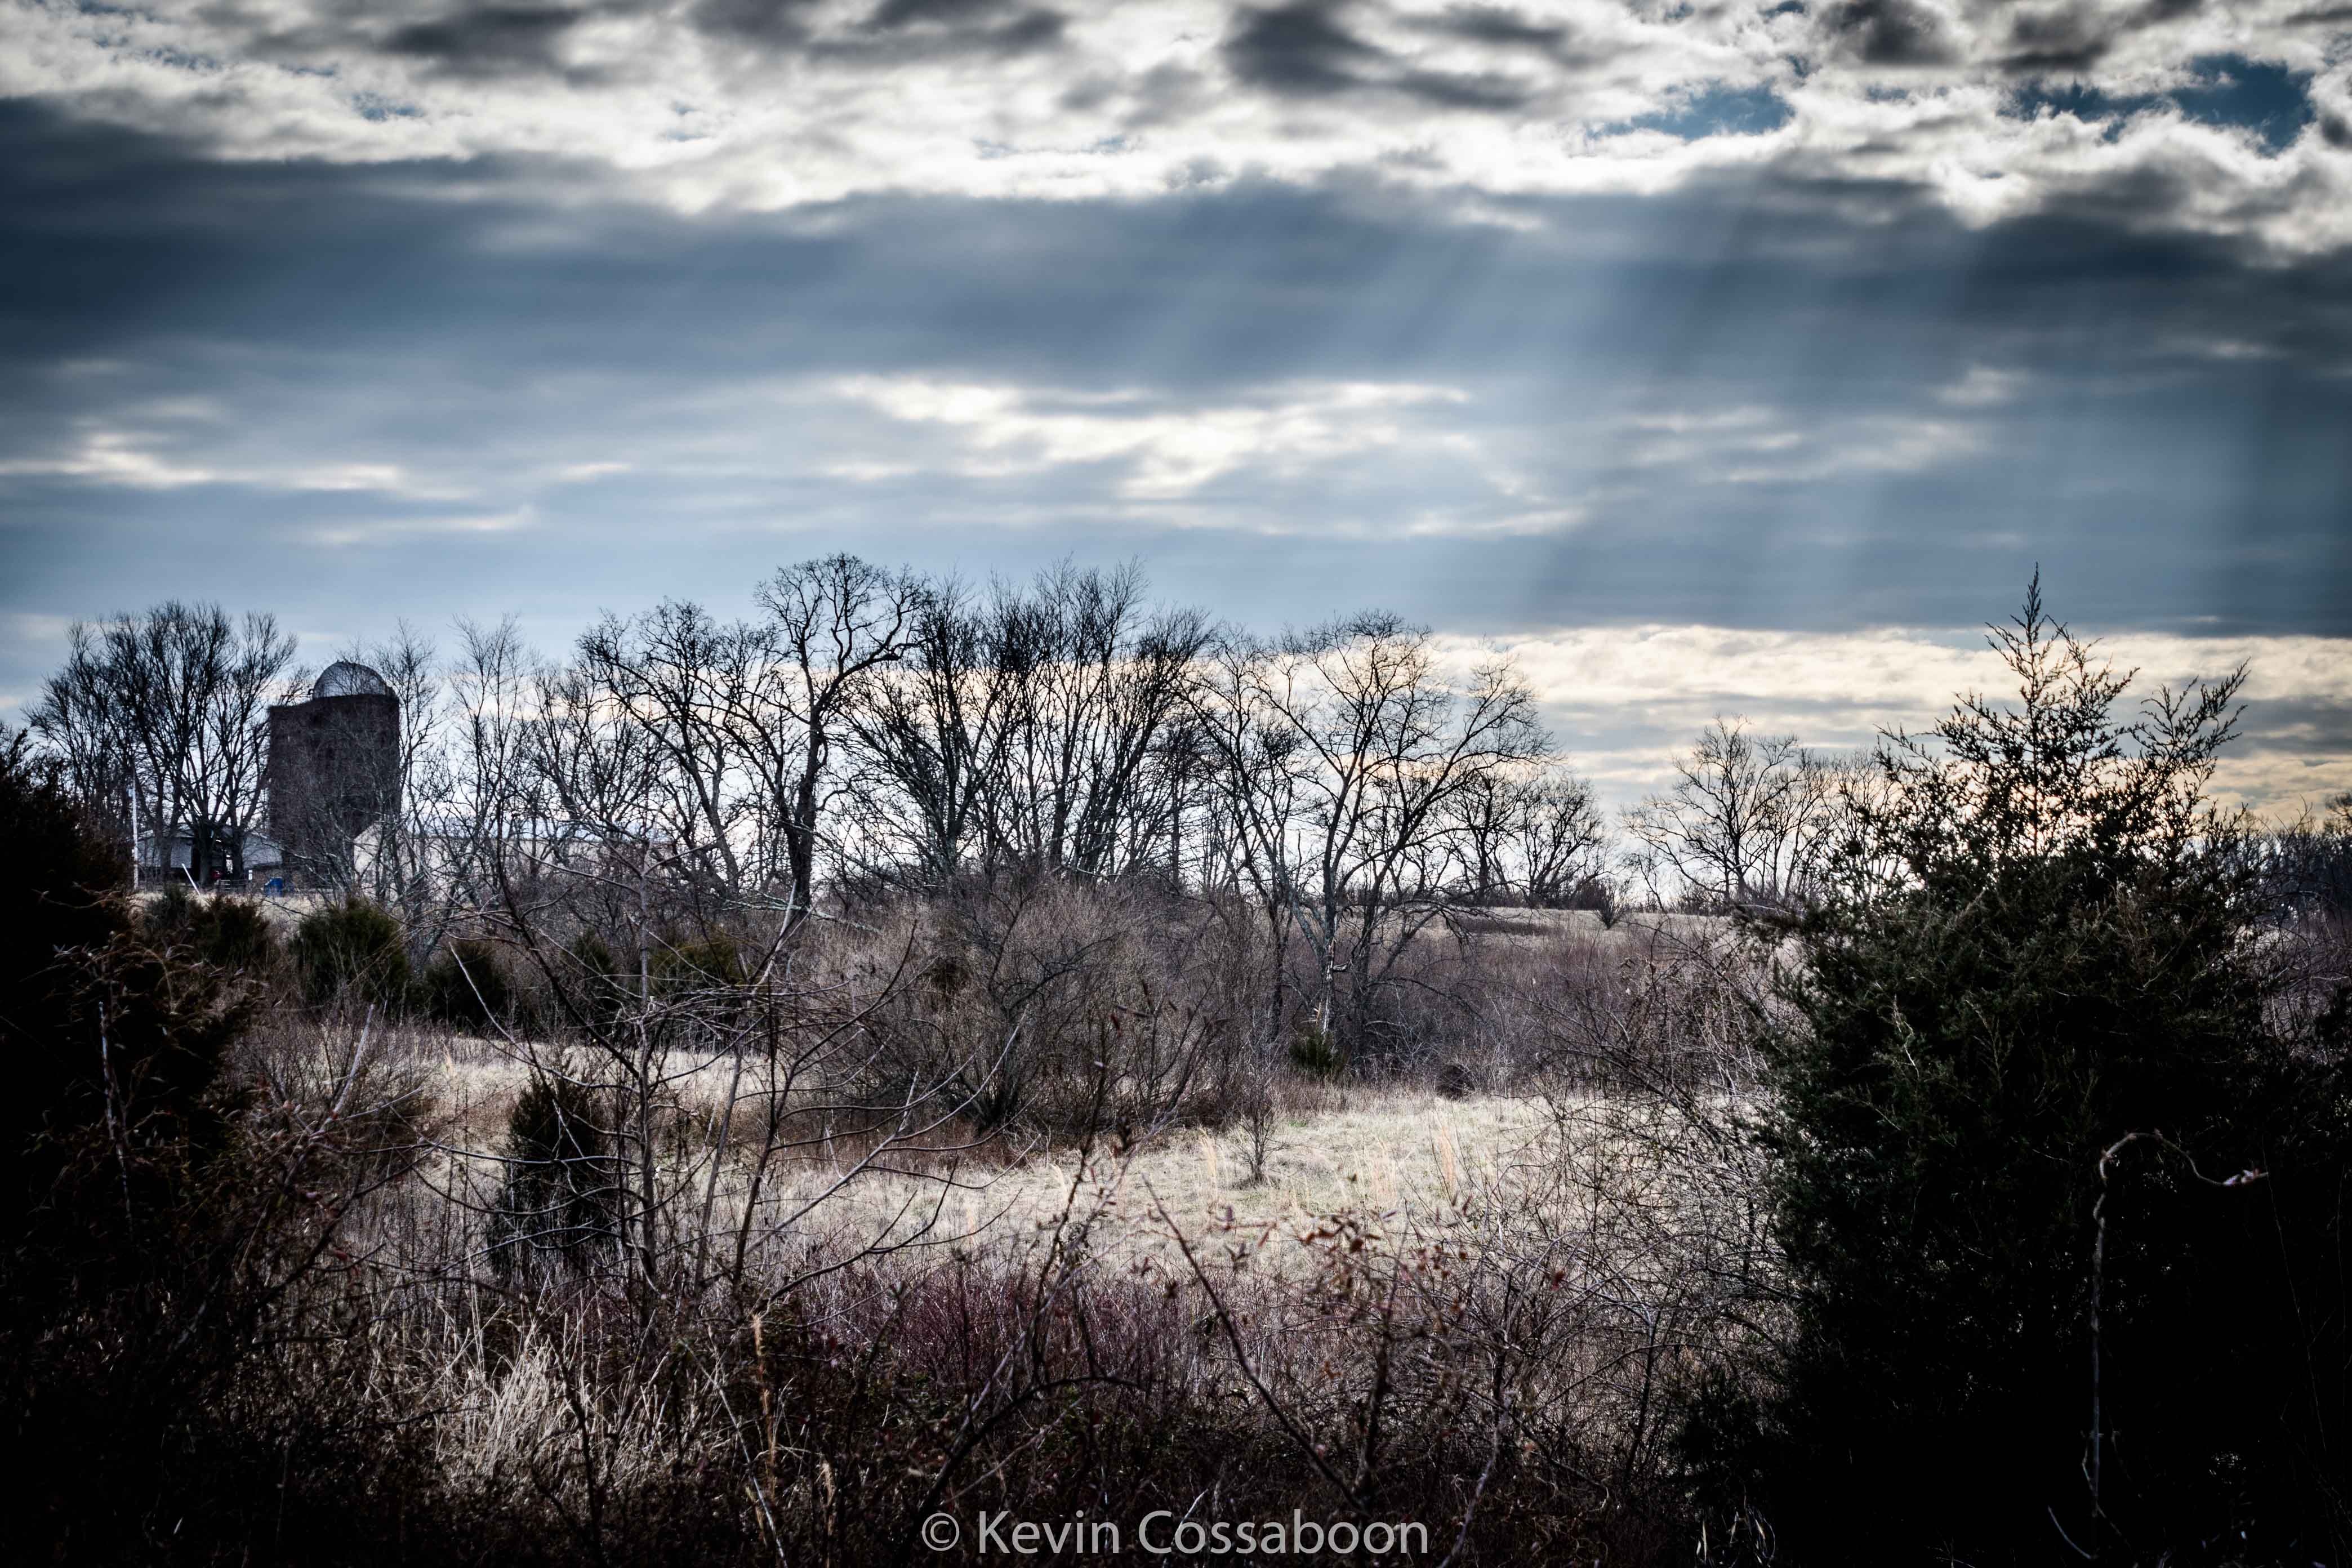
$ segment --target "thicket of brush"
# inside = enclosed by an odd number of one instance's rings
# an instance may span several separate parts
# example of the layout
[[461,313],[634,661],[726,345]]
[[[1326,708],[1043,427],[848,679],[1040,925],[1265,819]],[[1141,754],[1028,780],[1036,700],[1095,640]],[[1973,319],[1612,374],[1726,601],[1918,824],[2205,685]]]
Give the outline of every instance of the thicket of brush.
[[[2121,687],[2030,604],[2009,649],[2022,689],[2014,710],[1964,703],[1925,746],[1891,740],[1807,899],[1718,923],[1651,916],[1483,931],[1435,921],[1330,1019],[1313,1005],[1331,974],[1276,943],[1260,910],[1157,880],[1003,875],[870,892],[814,917],[670,901],[625,862],[508,890],[420,965],[395,965],[380,910],[338,903],[280,938],[235,900],[122,901],[119,868],[21,751],[0,770],[0,822],[20,872],[0,893],[0,1043],[11,1066],[1,1342],[28,1507],[0,1523],[24,1560],[357,1563],[913,1562],[926,1516],[1416,1519],[1450,1562],[2338,1563],[2350,1546],[2345,1205],[2352,1133],[2352,988],[2341,906],[2307,890],[2284,900],[2252,838],[2204,799],[2231,688],[2167,700],[2131,722]],[[1360,1204],[1310,1219],[1303,1240],[1176,1210],[1123,1172],[1178,1126],[1237,1142],[1254,1175],[1285,1112],[1392,1080],[1534,1096],[1551,1110],[1545,1135],[1428,1213]],[[1063,1173],[1055,1203],[999,1217],[1000,1176],[1024,1159]],[[454,1089],[463,1058],[508,1075],[491,1122]]]

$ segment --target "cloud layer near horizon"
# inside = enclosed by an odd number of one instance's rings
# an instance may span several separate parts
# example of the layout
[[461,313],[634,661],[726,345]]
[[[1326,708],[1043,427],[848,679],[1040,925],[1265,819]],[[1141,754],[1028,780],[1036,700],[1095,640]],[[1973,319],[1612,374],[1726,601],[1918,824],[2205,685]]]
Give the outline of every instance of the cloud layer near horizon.
[[[1939,629],[1891,627],[1844,633],[1798,633],[1693,626],[1640,625],[1454,642],[1457,660],[1507,654],[1538,690],[1564,749],[1592,776],[1604,797],[1623,804],[1656,788],[1698,731],[1717,717],[1744,717],[1764,733],[1793,735],[1815,749],[1849,753],[1867,751],[1883,732],[1929,727],[1963,693],[2011,697],[2016,681],[1981,635]],[[2352,787],[2352,640],[2305,637],[2192,637],[2137,632],[2097,639],[2097,656],[2133,679],[2128,701],[2246,671],[2238,740],[2224,753],[2213,781],[2217,794],[2288,818]]]

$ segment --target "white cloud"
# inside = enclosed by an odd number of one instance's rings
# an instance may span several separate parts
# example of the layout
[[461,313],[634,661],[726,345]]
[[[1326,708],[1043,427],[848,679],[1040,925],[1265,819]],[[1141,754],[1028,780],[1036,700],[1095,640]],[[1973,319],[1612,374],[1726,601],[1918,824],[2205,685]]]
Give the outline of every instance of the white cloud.
[[222,475],[215,469],[180,463],[142,448],[137,437],[121,431],[94,431],[84,436],[69,452],[0,461],[0,476],[59,477],[140,489],[168,489],[220,482]]
[[[1469,26],[1478,14],[1436,0],[1366,1],[1331,13],[1359,46],[1323,92],[1286,94],[1236,67],[1234,8],[1189,0],[1074,7],[1053,43],[1026,52],[931,47],[872,32],[864,3],[819,5],[807,17],[831,50],[771,48],[696,30],[688,7],[600,16],[552,33],[540,61],[445,60],[385,46],[433,11],[274,4],[95,12],[52,2],[18,6],[0,64],[0,94],[60,99],[86,116],[202,138],[226,156],[377,162],[536,153],[611,171],[625,187],[684,210],[793,207],[877,190],[1020,198],[1139,198],[1241,175],[1311,184],[1350,171],[1459,197],[1462,212],[1526,221],[1490,199],[1527,194],[1664,191],[1696,177],[1764,166],[1842,188],[1862,208],[1883,203],[1884,182],[1927,193],[1972,224],[2047,210],[2097,211],[2130,226],[2246,237],[2273,255],[2309,254],[2352,245],[2352,158],[2312,126],[2274,156],[2244,127],[2198,122],[2148,97],[2190,85],[2189,61],[2240,55],[2305,74],[2322,113],[2352,114],[2352,52],[2298,0],[2262,0],[2157,17],[2145,5],[1969,6],[1941,13],[1939,62],[1872,61],[1868,41],[1833,32],[1833,6],[1801,12],[1567,0],[1528,8],[1518,29]],[[2018,108],[2019,60],[2045,57],[2054,75],[2126,106],[2102,121]],[[1784,126],[1708,119],[1725,95],[1770,91],[1790,109]],[[1675,134],[1633,121],[1681,115]]]
[[1948,405],[1967,408],[1999,406],[2014,401],[2031,381],[2031,376],[2021,370],[1974,364],[1958,380],[1937,390],[1935,395]]
[[108,428],[82,429],[67,448],[46,454],[0,460],[0,476],[68,478],[94,485],[147,490],[170,490],[212,485],[242,485],[266,489],[303,492],[374,492],[421,500],[451,499],[447,490],[418,479],[399,465],[357,461],[298,464],[250,464],[194,460],[175,455],[152,432]]
[[305,526],[296,531],[304,542],[322,547],[338,548],[388,543],[422,535],[472,535],[504,533],[530,528],[537,521],[534,509],[525,506],[509,511],[456,515],[434,515],[347,521]]
[[[1177,501],[1244,468],[1261,477],[1293,478],[1310,468],[1371,452],[1404,447],[1460,448],[1466,437],[1446,427],[1416,422],[1416,410],[1466,402],[1466,394],[1454,388],[1406,384],[1303,384],[1266,389],[1242,402],[1176,409],[1144,393],[1079,394],[1013,385],[948,383],[917,376],[857,376],[840,379],[832,390],[904,423],[948,426],[958,439],[954,470],[977,479],[1028,474],[1065,466],[1117,463],[1126,466],[1113,490],[1122,500],[1136,502]],[[888,473],[894,466],[860,464],[862,472]]]
[[1616,423],[1628,433],[1617,459],[1633,469],[1674,469],[1700,483],[1738,485],[1803,483],[1850,473],[1909,473],[1927,469],[1979,450],[1982,439],[1973,427],[1953,420],[1888,415],[1803,417],[1774,408],[1746,405],[1712,412],[1672,411],[1627,416]]
[[[1822,633],[1738,629],[1705,624],[1569,628],[1497,640],[1447,638],[1449,655],[1465,665],[1499,650],[1508,654],[1537,689],[1576,763],[1622,805],[1650,788],[1699,729],[1717,716],[1745,716],[1760,729],[1834,752],[1865,748],[1881,729],[1926,727],[1969,690],[2000,698],[2015,682],[1978,633],[1915,628]],[[2352,759],[2340,751],[2341,735],[2281,714],[2336,712],[2352,728],[2352,639],[2294,636],[2204,638],[2133,632],[2100,640],[2099,650],[2121,669],[2137,669],[2134,696],[2247,667],[2245,740],[2226,752],[2215,785],[2223,796],[2277,811],[2352,786]]]

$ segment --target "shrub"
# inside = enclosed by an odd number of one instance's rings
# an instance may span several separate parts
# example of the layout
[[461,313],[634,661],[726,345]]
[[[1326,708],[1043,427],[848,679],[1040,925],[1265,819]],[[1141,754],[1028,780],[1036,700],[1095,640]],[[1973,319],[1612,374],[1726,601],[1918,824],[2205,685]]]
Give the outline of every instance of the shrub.
[[1221,1121],[1234,1113],[1246,1008],[1218,991],[1233,980],[1213,928],[1158,889],[1076,885],[1038,877],[1007,877],[993,885],[974,880],[928,910],[902,910],[920,922],[908,933],[920,962],[863,1021],[863,1036],[873,1047],[857,1091],[866,1104],[888,1104],[940,1092],[980,1131],[1011,1128],[1081,1140],[1095,1131],[1143,1129],[1172,1121]]
[[420,987],[422,1006],[430,1016],[457,1027],[475,1028],[509,1021],[515,1014],[515,989],[498,945],[481,939],[458,939],[448,943],[426,967]]
[[736,939],[722,932],[697,938],[688,938],[656,945],[648,964],[656,994],[681,994],[742,985],[748,977],[745,958]]
[[559,1065],[535,1073],[509,1111],[503,1155],[509,1162],[499,1205],[489,1222],[489,1261],[501,1279],[513,1277],[533,1258],[551,1258],[576,1271],[584,1270],[616,1234],[614,1169],[609,1137],[599,1116],[594,1091]]
[[[2231,825],[2203,796],[2216,751],[2230,736],[2237,679],[2154,700],[2137,721],[2115,712],[2128,683],[2042,612],[2038,593],[1994,641],[2021,683],[2015,711],[1970,697],[1927,737],[1889,736],[1836,876],[1798,927],[1777,987],[1786,1018],[1763,1038],[1776,1099],[1763,1132],[1777,1159],[1776,1225],[1796,1289],[1796,1332],[1759,1451],[1786,1550],[1802,1562],[2056,1561],[2062,1531],[2086,1552],[2124,1544],[2144,1561],[2225,1535],[2257,1562],[2327,1555],[2330,1434],[2343,1431],[2345,1388],[2305,1363],[2344,1365],[2342,1234],[2329,1205],[2347,1173],[2341,1041],[2315,1064],[2265,1026],[2270,973],[2249,931],[2250,890]],[[1745,1418],[1717,1407],[1706,1421],[1718,1440]]]
[[299,921],[291,948],[306,997],[316,1005],[349,997],[370,1004],[388,1012],[402,1008],[407,1001],[412,975],[402,927],[394,916],[373,903],[354,898],[313,910]]
[[21,743],[0,747],[0,836],[9,846],[12,873],[0,886],[0,1046],[12,1077],[0,1118],[0,1159],[11,1185],[5,1215],[30,1226],[64,1225],[55,1239],[65,1245],[99,1247],[132,1194],[79,1215],[57,1188],[100,1143],[123,1185],[131,1156],[142,1148],[216,1143],[219,1125],[215,1093],[226,1050],[250,1018],[251,993],[215,973],[176,962],[151,942],[118,892],[127,868],[24,752]]
[[[258,1499],[310,1443],[220,1428],[219,1414],[262,1398],[274,1352],[299,1339],[306,1366],[322,1363],[307,1289],[329,1261],[347,1192],[330,1188],[319,1153],[344,1133],[319,1106],[268,1128],[230,1075],[230,1052],[254,1015],[254,986],[194,959],[195,950],[250,957],[262,946],[235,901],[166,905],[159,921],[139,918],[117,893],[124,868],[19,752],[0,747],[0,834],[10,846],[13,874],[0,885],[0,1045],[11,1069],[0,1161],[9,1188],[0,1205],[0,1380],[10,1389],[14,1504],[0,1523],[0,1557],[11,1561],[194,1560],[171,1536],[223,1497]],[[240,1471],[230,1449],[268,1452],[269,1468]]]
[[558,1019],[572,1014],[571,1022],[592,1030],[608,1030],[625,1013],[635,996],[634,976],[625,976],[613,949],[595,930],[584,928],[571,941],[549,978],[554,994],[542,999],[542,1006]]
[[256,901],[233,896],[198,896],[182,883],[173,883],[145,909],[142,923],[152,941],[184,946],[197,962],[217,969],[265,977],[275,972],[284,958],[283,946],[272,923]]
[[1310,1020],[1300,1024],[1291,1039],[1288,1055],[1293,1067],[1310,1077],[1324,1079],[1336,1079],[1345,1071],[1346,1058],[1334,1032],[1323,1028]]

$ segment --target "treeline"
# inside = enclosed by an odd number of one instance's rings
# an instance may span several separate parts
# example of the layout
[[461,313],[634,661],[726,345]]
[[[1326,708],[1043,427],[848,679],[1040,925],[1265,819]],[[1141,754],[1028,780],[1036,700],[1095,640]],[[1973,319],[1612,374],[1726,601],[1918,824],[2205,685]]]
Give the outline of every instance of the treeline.
[[[1418,932],[1487,903],[1606,907],[1616,901],[1609,826],[1589,787],[1558,758],[1528,685],[1505,663],[1456,666],[1426,630],[1373,613],[1271,637],[1220,627],[1197,610],[1153,608],[1139,571],[1060,568],[982,590],[837,556],[784,568],[755,591],[756,614],[731,621],[687,601],[599,620],[562,659],[533,656],[509,626],[467,626],[453,660],[412,634],[351,653],[382,672],[402,703],[397,771],[375,829],[297,868],[300,880],[369,898],[400,916],[420,965],[462,925],[526,903],[550,879],[609,882],[625,866],[656,925],[710,932],[760,911],[791,928],[877,896],[934,896],[960,884],[1025,878],[1154,883],[1254,908],[1277,947],[1267,1006],[1356,1034]],[[173,824],[202,823],[195,842],[236,847],[264,826],[296,824],[304,803],[268,798],[260,772],[267,705],[303,684],[270,620],[177,604],[74,631],[71,657],[32,712],[32,730],[79,803],[113,833],[166,842]],[[1307,994],[1286,994],[1296,956]],[[322,792],[343,804],[363,780]]]
[[[1508,664],[1445,660],[1429,632],[1373,612],[1272,637],[1217,626],[1201,610],[1152,606],[1140,571],[1054,567],[1029,583],[971,586],[837,556],[785,567],[754,591],[755,614],[730,621],[687,600],[601,620],[552,662],[521,647],[511,626],[466,626],[454,660],[411,630],[347,654],[384,674],[403,710],[402,742],[372,843],[312,851],[302,875],[416,914],[439,885],[487,896],[482,840],[506,836],[648,846],[684,898],[807,914],[825,887],[935,889],[965,874],[1151,877],[1197,890],[1234,889],[1300,921],[1346,904],[1398,910],[1490,903],[1606,909],[1624,900],[1708,910],[1797,902],[1833,857],[1853,792],[1869,788],[1867,758],[1831,754],[1719,719],[1675,763],[1667,785],[1612,823],[1542,731],[1533,694]],[[270,799],[266,710],[309,686],[274,618],[176,602],[70,628],[68,658],[30,710],[30,731],[72,797],[109,835],[155,848],[185,833],[192,860],[241,871],[248,835],[302,827],[306,802]],[[2287,900],[2341,900],[2347,879],[2324,819],[2277,828],[2261,847]],[[321,781],[341,806],[367,780]]]
[[[71,629],[68,658],[32,710],[31,732],[70,797],[111,837],[164,847],[184,832],[192,861],[241,870],[247,839],[266,827],[299,847],[293,879],[377,903],[400,921],[416,972],[516,911],[558,904],[620,956],[722,937],[758,944],[810,919],[1029,879],[1160,887],[1249,913],[1265,939],[1256,1030],[1359,1058],[1393,1030],[1420,938],[1459,931],[1492,908],[1790,912],[1818,900],[1880,780],[1868,757],[1831,755],[1725,719],[1703,731],[1662,790],[1614,817],[1554,748],[1530,689],[1507,662],[1450,658],[1427,630],[1371,612],[1271,637],[1218,625],[1198,609],[1154,605],[1140,571],[1055,566],[1028,582],[973,586],[837,555],[785,567],[754,589],[752,614],[730,620],[692,601],[605,616],[553,660],[522,647],[512,625],[465,626],[452,658],[410,630],[348,655],[378,669],[401,702],[400,742],[380,775],[308,779],[313,799],[268,790],[267,709],[308,687],[271,618],[175,603]],[[2232,834],[2276,918],[2352,905],[2352,795],[2320,818]]]

